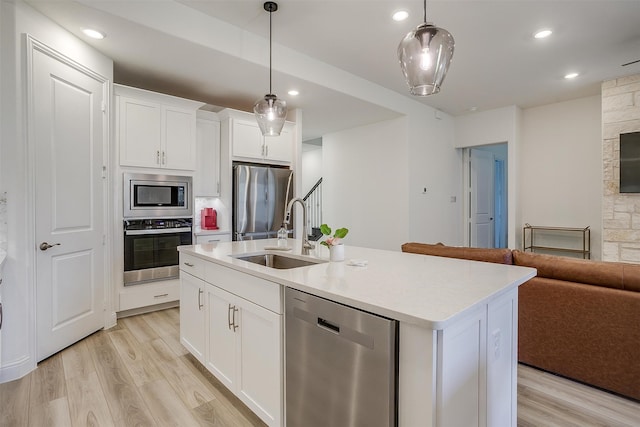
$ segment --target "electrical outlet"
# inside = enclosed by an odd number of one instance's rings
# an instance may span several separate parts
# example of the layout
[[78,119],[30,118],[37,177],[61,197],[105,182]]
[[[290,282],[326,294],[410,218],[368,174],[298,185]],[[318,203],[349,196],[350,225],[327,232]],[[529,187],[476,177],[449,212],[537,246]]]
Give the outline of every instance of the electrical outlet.
[[495,359],[499,359],[501,354],[501,329],[497,329],[492,332],[492,341],[493,351]]

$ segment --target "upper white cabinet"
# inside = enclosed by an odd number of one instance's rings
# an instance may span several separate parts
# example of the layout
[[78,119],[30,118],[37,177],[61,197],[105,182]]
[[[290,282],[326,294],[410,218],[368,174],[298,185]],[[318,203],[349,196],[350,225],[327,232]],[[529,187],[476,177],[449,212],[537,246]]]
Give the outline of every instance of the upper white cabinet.
[[227,138],[231,148],[231,155],[234,160],[245,160],[270,163],[291,163],[293,160],[293,153],[295,133],[294,130],[295,124],[290,122],[286,122],[280,136],[268,137],[263,136],[253,114],[232,110],[225,110],[220,114],[228,120],[226,128],[228,133],[222,136]]
[[196,110],[205,104],[198,102],[130,87],[114,85],[116,97],[117,113],[117,135],[119,139],[120,166],[130,166],[187,170],[194,170],[196,166]]
[[220,123],[217,114],[211,112],[198,110],[197,114],[196,131],[196,167],[193,182],[194,189],[193,194],[197,197],[215,197],[220,196]]

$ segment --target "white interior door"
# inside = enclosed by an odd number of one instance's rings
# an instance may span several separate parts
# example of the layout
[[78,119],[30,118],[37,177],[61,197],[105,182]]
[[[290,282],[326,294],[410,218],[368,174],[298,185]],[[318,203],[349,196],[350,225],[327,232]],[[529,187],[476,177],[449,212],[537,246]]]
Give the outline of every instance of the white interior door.
[[494,248],[494,165],[495,157],[493,153],[475,149],[470,149],[470,186],[471,190],[470,205],[470,238],[471,247]]
[[104,249],[103,245],[104,225],[104,188],[102,172],[107,117],[102,108],[108,82],[96,78],[88,71],[38,49],[32,49],[30,126],[34,151],[35,199],[36,278],[37,361],[42,360],[104,326]]

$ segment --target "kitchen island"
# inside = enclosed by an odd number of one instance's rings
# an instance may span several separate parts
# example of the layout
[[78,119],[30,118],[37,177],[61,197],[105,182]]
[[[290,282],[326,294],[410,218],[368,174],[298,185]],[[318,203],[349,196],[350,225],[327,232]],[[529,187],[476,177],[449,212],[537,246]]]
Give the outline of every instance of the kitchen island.
[[[398,426],[516,426],[517,368],[517,287],[535,275],[535,269],[346,246],[346,262],[328,262],[328,250],[320,245],[307,256],[301,256],[301,241],[289,239],[290,252],[283,252],[286,256],[322,262],[298,268],[274,269],[239,259],[240,255],[264,253],[266,248],[275,246],[276,240],[246,241],[179,247],[181,274],[181,341],[193,355],[269,425],[284,426],[283,289],[289,287],[394,320],[399,321],[398,366]],[[366,260],[366,266],[349,265],[349,259]]]

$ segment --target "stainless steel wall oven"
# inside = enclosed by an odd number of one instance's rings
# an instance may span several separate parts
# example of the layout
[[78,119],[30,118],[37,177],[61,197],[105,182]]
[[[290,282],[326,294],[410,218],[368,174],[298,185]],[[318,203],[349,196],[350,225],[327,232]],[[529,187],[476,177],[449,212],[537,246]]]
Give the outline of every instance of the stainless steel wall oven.
[[136,219],[124,221],[124,285],[129,286],[144,283],[150,281],[169,279],[179,277],[179,261],[177,246],[192,244],[192,218],[182,218],[180,219]]

